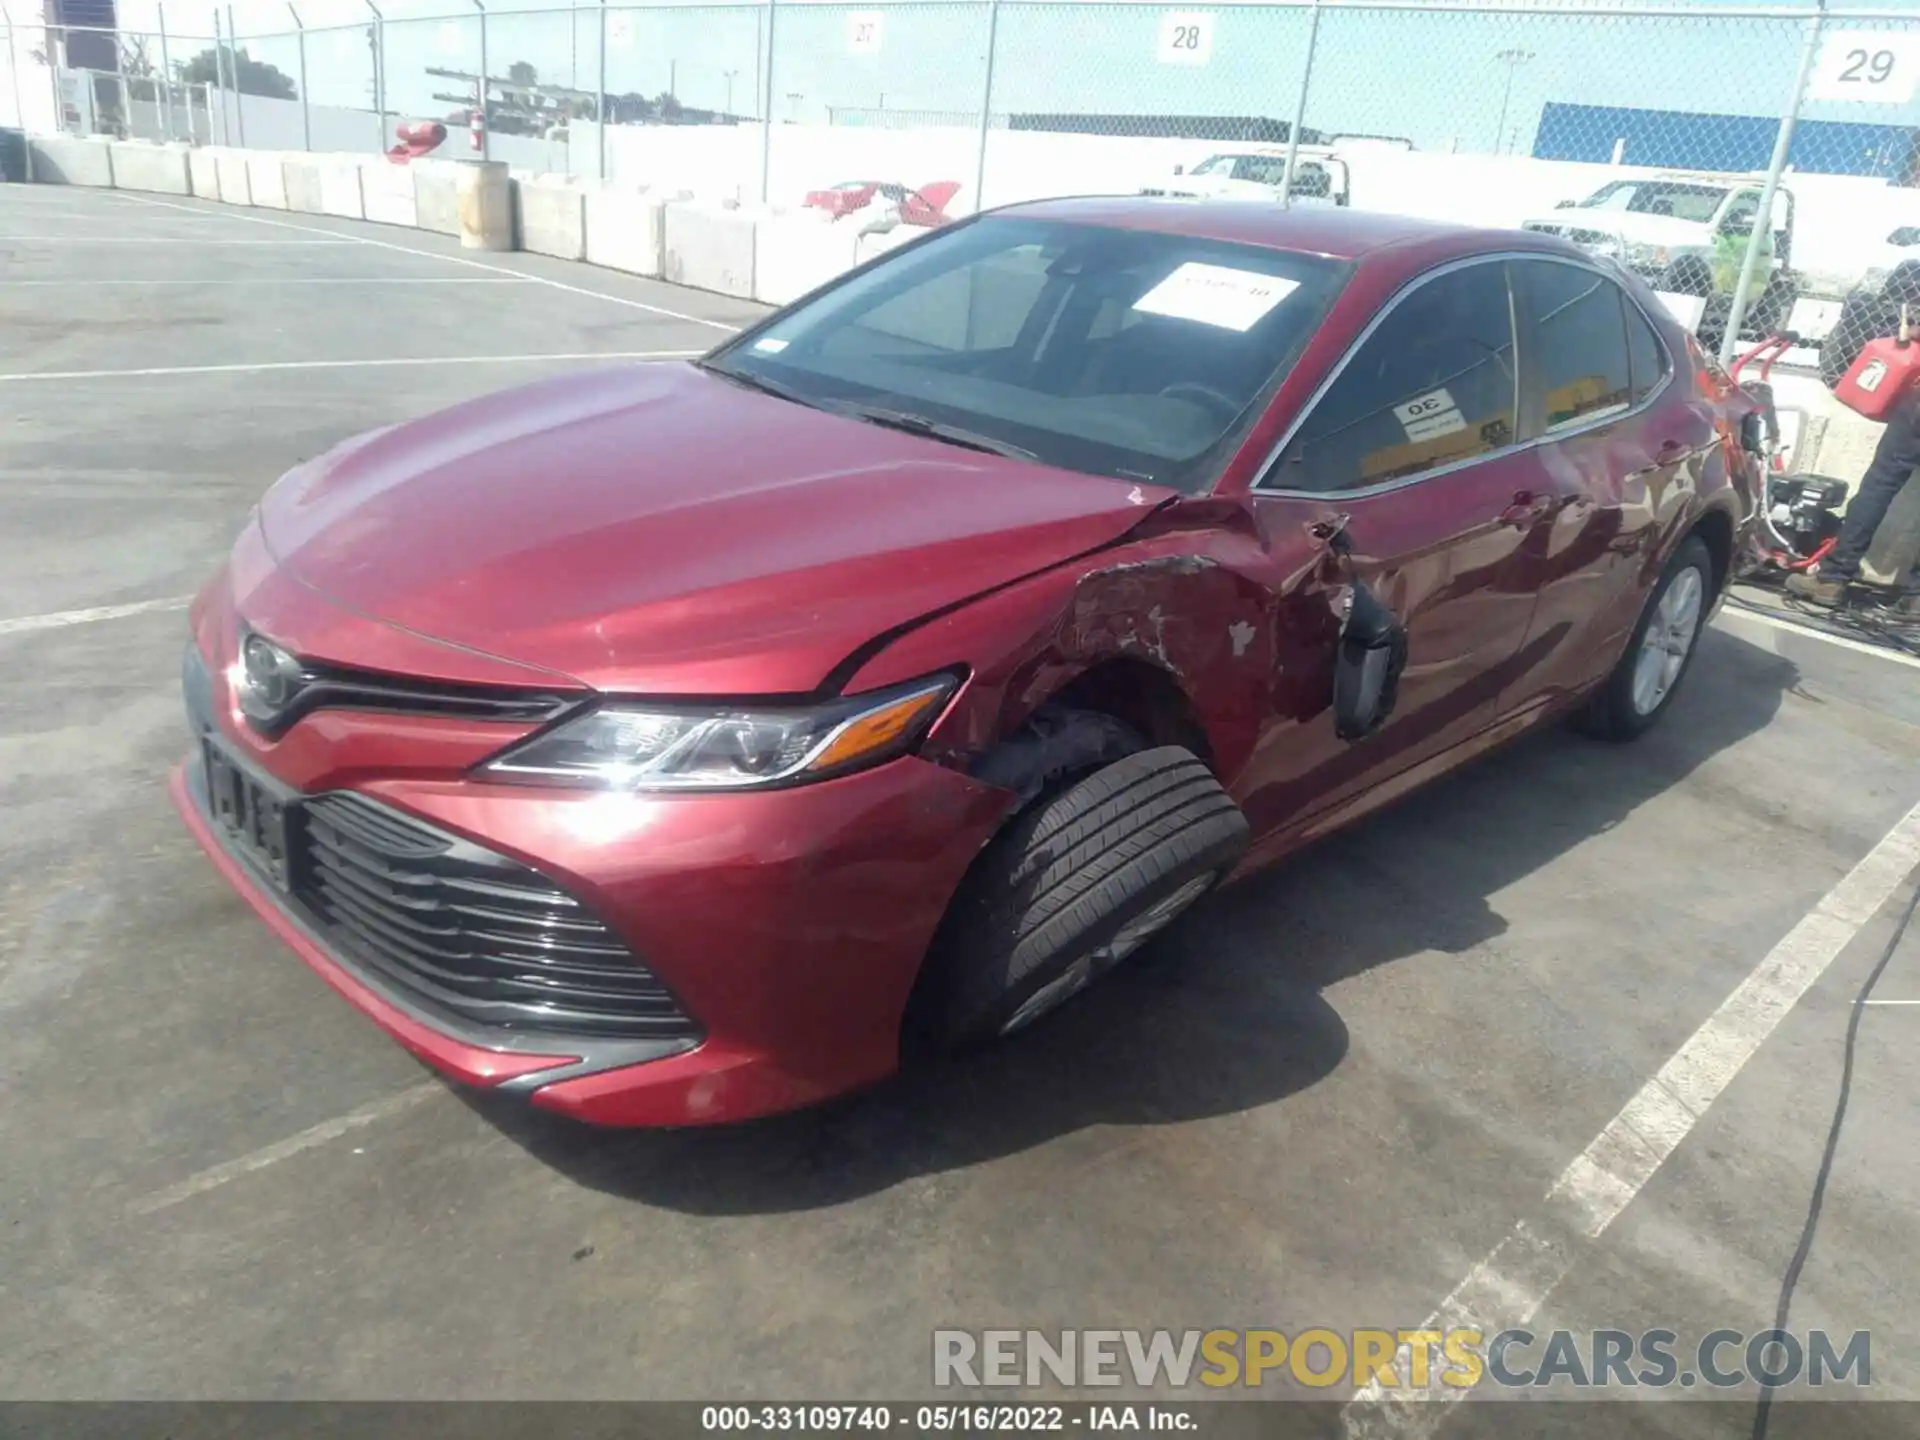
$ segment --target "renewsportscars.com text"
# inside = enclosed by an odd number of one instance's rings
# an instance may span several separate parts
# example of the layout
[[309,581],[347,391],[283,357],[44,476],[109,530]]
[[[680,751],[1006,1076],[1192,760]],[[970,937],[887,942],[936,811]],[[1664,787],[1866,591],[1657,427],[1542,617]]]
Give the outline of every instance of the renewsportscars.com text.
[[1414,1390],[1571,1386],[1577,1388],[1732,1388],[1755,1382],[1773,1387],[1871,1384],[1871,1333],[1714,1330],[1692,1341],[1671,1330],[1506,1331],[1312,1328],[1290,1334],[1279,1330],[939,1330],[933,1335],[933,1381],[940,1388],[1102,1387],[1130,1384],[1139,1389],[1248,1388],[1288,1381],[1315,1388]]

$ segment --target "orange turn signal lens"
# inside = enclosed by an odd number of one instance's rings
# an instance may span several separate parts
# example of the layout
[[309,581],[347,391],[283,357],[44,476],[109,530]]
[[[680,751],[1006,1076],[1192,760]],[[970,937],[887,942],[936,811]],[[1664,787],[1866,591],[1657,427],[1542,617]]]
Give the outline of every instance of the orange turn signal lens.
[[933,716],[952,689],[951,681],[943,681],[892,699],[845,722],[805,766],[808,772],[836,770],[896,747]]

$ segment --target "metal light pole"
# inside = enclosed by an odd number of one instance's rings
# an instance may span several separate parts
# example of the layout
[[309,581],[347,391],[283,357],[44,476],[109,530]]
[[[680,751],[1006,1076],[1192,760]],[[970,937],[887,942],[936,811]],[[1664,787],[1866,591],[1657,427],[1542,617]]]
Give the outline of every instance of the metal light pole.
[[213,13],[213,22],[215,45],[216,73],[215,84],[219,94],[219,140],[222,145],[230,143],[231,138],[227,110],[226,56],[227,50],[219,11],[217,6]]
[[378,121],[378,151],[385,152],[388,143],[384,86],[384,15],[373,0],[362,0],[374,17],[374,26],[371,34],[373,55],[373,98]]
[[726,95],[725,111],[730,119],[732,114],[733,82],[738,73],[738,69],[727,69],[722,72],[726,82]]
[[479,112],[481,123],[481,159],[490,160],[491,136],[489,94],[487,26],[487,13],[483,0],[471,0],[479,14]]
[[0,3],[0,24],[4,24],[7,32],[8,64],[10,92],[13,96],[17,126],[24,134],[27,130],[24,112],[24,97],[20,88],[15,35],[9,12],[4,3]]
[[1503,153],[1506,142],[1506,123],[1511,95],[1518,67],[1536,58],[1533,52],[1517,47],[1510,47],[1496,53],[1494,58],[1505,63],[1508,67],[1495,139],[1495,154]]
[[[164,136],[170,141],[176,138],[174,123],[173,99],[174,76],[170,61],[163,4],[156,3],[156,15],[160,46],[164,98]],[[189,100],[188,111],[188,141],[193,141],[192,112]]]
[[597,160],[597,178],[604,182],[610,178],[607,167],[607,130],[610,120],[607,93],[607,52],[609,36],[609,16],[607,0],[599,0],[599,24],[596,130]]
[[762,80],[762,140],[760,166],[760,200],[763,205],[769,202],[770,193],[773,121],[773,88],[775,17],[777,7],[774,0],[766,0],[766,40]]
[[299,91],[302,115],[303,149],[307,152],[312,152],[310,104],[308,89],[307,57],[305,27],[294,5],[287,0],[287,8],[296,26],[298,51]]
[[999,0],[988,0],[986,50],[978,136],[973,207],[976,214],[984,209],[984,181],[987,164],[991,125],[991,111],[996,53]]
[[1808,21],[1795,84],[1783,112],[1744,259],[1734,289],[1719,352],[1722,365],[1730,365],[1739,346],[1740,332],[1748,311],[1751,291],[1761,249],[1760,239],[1771,228],[1773,207],[1781,176],[1787,164],[1798,116],[1818,57],[1819,46],[1826,15],[1826,0],[1818,0],[1818,9]]
[[1307,106],[1313,68],[1317,52],[1317,38],[1321,15],[1321,0],[1315,0],[1311,9],[1307,47],[1296,106],[1288,139],[1288,148],[1283,174],[1281,208],[1290,208],[1303,126]]
[[238,143],[241,148],[246,148],[244,112],[244,94],[240,85],[237,68],[240,57],[237,45],[237,33],[232,6],[228,4],[227,13],[229,42],[235,48],[229,64],[234,83],[235,107]]

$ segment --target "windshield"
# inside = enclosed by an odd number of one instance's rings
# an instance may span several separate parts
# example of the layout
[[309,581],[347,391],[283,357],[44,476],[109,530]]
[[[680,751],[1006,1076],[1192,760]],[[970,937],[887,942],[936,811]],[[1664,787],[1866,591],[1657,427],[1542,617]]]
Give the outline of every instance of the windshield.
[[1670,215],[1683,220],[1704,223],[1711,221],[1729,192],[1726,188],[1705,184],[1653,181],[1620,181],[1610,183],[1579,203],[1578,208]]
[[1349,266],[1320,257],[1169,234],[1008,217],[986,217],[943,230],[722,348],[706,364],[794,401],[887,423],[910,419],[939,438],[1020,454],[1063,468],[1196,490],[1209,486],[1237,436],[1294,360],[1349,274]]

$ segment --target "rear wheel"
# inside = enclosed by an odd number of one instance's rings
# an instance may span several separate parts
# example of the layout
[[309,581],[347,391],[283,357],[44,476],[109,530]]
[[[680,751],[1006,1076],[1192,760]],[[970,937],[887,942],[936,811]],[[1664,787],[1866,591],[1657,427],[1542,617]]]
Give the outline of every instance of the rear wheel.
[[955,898],[916,1000],[916,1037],[941,1050],[969,1050],[1025,1028],[1121,963],[1217,886],[1243,853],[1249,833],[1245,818],[1202,761],[1185,748],[1169,746],[1140,751],[1066,784],[1019,815],[983,853]]
[[1691,664],[1710,606],[1715,567],[1703,541],[1691,535],[1679,546],[1650,596],[1624,654],[1580,718],[1581,728],[1599,738],[1617,741],[1632,740],[1652,728],[1672,702]]

